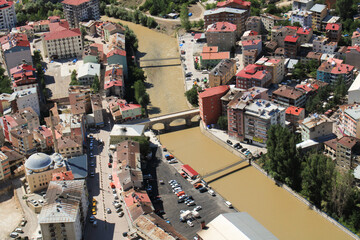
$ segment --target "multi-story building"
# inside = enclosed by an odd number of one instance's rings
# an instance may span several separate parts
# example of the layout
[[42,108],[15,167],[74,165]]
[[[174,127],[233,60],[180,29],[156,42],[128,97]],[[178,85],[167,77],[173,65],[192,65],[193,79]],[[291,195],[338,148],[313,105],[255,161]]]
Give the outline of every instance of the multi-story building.
[[252,50],[247,50],[243,51],[242,55],[243,57],[243,66],[246,66],[250,64],[254,64],[256,61],[258,54],[256,49],[250,49]]
[[126,78],[128,73],[127,61],[126,56],[126,51],[118,48],[114,48],[109,52],[108,52],[106,56],[108,65],[122,65],[124,77]]
[[34,88],[18,91],[11,94],[11,98],[10,100],[13,113],[14,112],[21,110],[25,108],[30,107],[40,116],[40,108],[38,94],[37,90],[34,86]]
[[229,89],[229,86],[225,85],[221,85],[223,86],[219,86],[211,88],[206,89],[198,95],[199,101],[200,116],[205,125],[214,124],[216,123],[222,112],[221,97],[225,95]]
[[310,41],[313,35],[313,31],[312,28],[307,28],[303,27],[305,28],[299,28],[296,33],[297,37],[298,35],[300,39],[299,40],[300,44],[311,42]]
[[294,0],[292,4],[292,9],[293,11],[300,10],[310,10],[311,8],[314,4],[313,0]]
[[222,85],[228,85],[235,75],[236,73],[236,61],[232,59],[224,59],[214,68],[213,68],[209,74],[209,86],[212,87],[216,87]]
[[102,102],[101,98],[99,94],[92,94],[91,97],[91,101],[92,109],[94,117],[95,125],[98,126],[103,127],[104,125],[103,111]]
[[268,86],[271,82],[271,77],[272,79],[271,73],[266,70],[265,71],[265,66],[254,64],[250,64],[236,74],[236,87],[239,88],[244,89],[248,89],[252,87],[264,87]]
[[284,43],[285,37],[287,37],[289,35],[296,35],[297,30],[298,32],[298,27],[288,26],[274,26],[271,30],[271,41],[275,41],[276,42],[278,47],[282,47],[282,49],[285,45],[285,41]]
[[211,10],[206,10],[204,13],[204,25],[205,29],[210,25],[219,22],[228,22],[236,25],[236,31],[238,36],[242,36],[241,35],[245,30],[245,23],[248,16],[248,12],[247,10],[224,7],[223,8],[219,8]]
[[357,137],[355,138],[360,138],[360,105],[358,104],[354,104],[350,105],[346,105],[340,106],[340,114],[339,121],[340,119],[339,129],[342,133],[348,136]]
[[333,128],[333,121],[324,115],[322,115],[314,114],[310,116],[299,122],[299,124],[301,131],[302,141],[311,140],[315,140],[319,138],[327,136],[332,134]]
[[83,50],[83,44],[80,30],[79,28],[69,29],[63,27],[59,27],[54,30],[44,34],[42,38],[43,44],[43,48],[45,56],[49,58],[67,58],[78,57],[82,56]]
[[50,181],[46,195],[46,200],[39,216],[39,220],[38,220],[41,230],[43,240],[62,239],[67,239],[80,240],[84,238],[83,235],[85,227],[88,208],[89,205],[88,200],[88,192],[85,180],[65,180],[61,181]]
[[0,151],[0,181],[8,179],[11,175],[10,167],[9,163],[8,156],[4,154],[4,153]]
[[354,81],[348,90],[348,104],[360,103],[360,74],[359,74]]
[[318,52],[329,54],[334,54],[337,47],[337,42],[332,42],[326,37],[321,36],[317,36],[313,41],[313,51]]
[[[37,85],[37,80],[35,76],[35,70],[36,70],[33,66],[26,64],[22,64],[10,69],[10,73],[12,82],[12,88],[16,91],[21,90],[18,88],[21,88],[21,86],[27,86],[31,88],[35,85]],[[24,90],[24,89],[20,89],[22,90]]]
[[123,141],[116,146],[116,152],[114,155],[119,166],[117,172],[119,179],[121,179],[120,183],[123,190],[126,191],[130,190],[131,188],[135,188],[139,189],[143,188],[143,177],[141,169],[140,146],[138,142],[130,141]]
[[58,149],[58,150],[61,155],[66,158],[74,157],[78,156],[83,155],[83,145],[80,138],[79,137],[63,136],[57,139]]
[[48,187],[50,182],[52,178],[52,174],[58,172],[66,171],[66,164],[64,158],[59,154],[55,153],[50,156],[44,153],[33,153],[25,162],[25,167],[26,177],[28,192],[32,192],[31,193],[39,191]]
[[221,60],[226,59],[230,59],[230,52],[219,52],[218,47],[214,46],[215,47],[208,47],[204,46],[203,48],[203,52],[201,53],[200,58],[201,67],[204,68],[209,69],[215,67]]
[[354,76],[353,75],[354,66],[346,64],[342,64],[343,60],[336,59],[332,58],[327,59],[329,60],[323,62],[319,67],[317,71],[317,80],[332,84],[336,84],[337,80],[341,79],[342,78],[345,82],[346,84],[350,84],[353,80]]
[[99,0],[64,0],[62,2],[64,15],[67,20],[72,28],[78,28],[80,27],[79,23],[82,21],[87,20],[96,20],[100,18]]
[[341,167],[347,170],[355,169],[359,164],[360,146],[360,139],[353,137],[349,136],[345,136],[337,140],[336,149],[336,164]]
[[326,37],[330,40],[328,41],[335,42],[339,42],[341,37],[342,29],[342,24],[340,23],[328,23],[326,26]]
[[27,64],[32,65],[32,58],[30,46],[30,42],[29,42],[26,34],[17,33],[17,34],[10,33],[10,34],[4,36],[0,38],[1,47],[2,51],[2,61],[5,65],[8,73],[10,76],[10,69],[18,66],[22,62]]
[[33,153],[35,153],[37,149],[37,145],[34,139],[32,130],[29,130],[28,128],[25,128],[21,129],[14,129],[10,131],[12,144],[13,148],[20,153],[24,155],[28,156]]
[[357,30],[353,32],[352,37],[352,46],[359,45],[360,45],[360,28],[357,29]]
[[246,21],[245,25],[246,31],[250,31],[248,30],[254,31],[258,33],[261,33],[262,25],[261,18],[258,16],[250,16]]
[[320,4],[315,4],[310,10],[312,13],[313,11],[312,20],[312,28],[315,30],[319,30],[320,32],[321,28],[322,20],[324,19],[327,14],[327,12],[326,5]]
[[[36,147],[39,153],[40,152],[45,152],[49,151],[53,148],[54,144],[53,137],[51,129],[46,127],[47,126],[41,126],[37,128],[39,129],[34,129],[33,132],[33,137],[36,143]],[[57,138],[61,137],[61,136],[55,129],[55,137]]]
[[266,146],[267,138],[267,131],[271,125],[278,124],[285,127],[285,108],[266,100],[258,99],[260,100],[251,100],[241,97],[233,99],[228,105],[228,132],[230,137],[243,141],[245,140],[256,145],[262,146]]
[[260,15],[261,20],[262,24],[264,27],[266,31],[271,31],[271,30],[275,25],[276,23],[280,21],[284,21],[285,19],[281,17],[276,16],[268,13],[264,13]]
[[285,47],[284,45],[285,53],[285,57],[294,58],[297,56],[297,52],[300,45],[300,40],[298,36],[294,35],[289,35],[284,38]]
[[304,119],[305,117],[305,110],[306,109],[293,106],[289,106],[286,110],[286,118],[285,116],[286,121],[290,122],[294,127],[298,127],[299,125],[299,121]]
[[353,66],[358,69],[360,69],[360,45],[355,45],[357,46],[353,46],[347,47],[347,51],[345,53],[345,63]]
[[0,3],[0,16],[2,16],[0,22],[0,29],[6,29],[10,30],[14,27],[15,27],[17,21],[16,16],[15,9],[14,5],[15,6],[14,2],[5,0]]
[[127,101],[122,99],[119,99],[115,97],[116,98],[111,98],[109,101],[108,107],[113,118],[114,122],[119,123],[124,122],[128,120],[132,120],[140,118],[142,115],[141,105],[137,104],[127,103]]
[[271,79],[271,83],[272,83],[276,84],[281,82],[283,79],[285,75],[285,66],[284,62],[285,62],[283,58],[275,57],[277,58],[273,57],[265,58],[267,57],[263,57],[259,59],[255,64],[259,65],[263,65],[267,71],[271,73],[272,78]]
[[240,0],[225,0],[227,1],[219,2],[217,4],[217,8],[222,8],[226,7],[227,8],[244,9],[250,11],[251,3],[252,2]]
[[306,92],[305,92],[301,90],[290,86],[284,85],[278,89],[272,92],[272,99],[274,102],[283,106],[290,107],[288,106],[302,107],[305,105],[306,99]]
[[241,41],[242,50],[243,52],[249,50],[257,50],[257,54],[259,55],[262,51],[262,40],[260,39],[256,40],[249,40]]
[[106,67],[105,75],[104,80],[104,87],[106,95],[107,96],[113,95],[123,99],[124,96],[125,86],[124,82],[123,69],[121,64],[121,66],[117,65],[111,65]]
[[116,23],[109,22],[103,25],[102,24],[103,34],[103,38],[107,43],[109,40],[110,36],[117,33],[124,34],[125,32],[125,28],[122,26]]
[[303,27],[312,27],[312,12],[304,10],[294,10],[296,11],[292,11],[291,16],[291,24],[298,23]]
[[0,96],[0,113],[3,115],[4,110],[7,110],[10,106],[10,104],[11,94],[3,93],[1,93]]
[[207,43],[208,46],[217,46],[220,52],[221,51],[230,51],[234,46],[235,48],[236,40],[236,29],[237,29],[236,25],[228,22],[217,22],[208,26],[205,35],[206,35]]
[[100,64],[94,63],[85,63],[79,67],[77,76],[78,80],[79,83],[83,85],[90,85],[94,82],[95,76],[97,76],[100,83]]

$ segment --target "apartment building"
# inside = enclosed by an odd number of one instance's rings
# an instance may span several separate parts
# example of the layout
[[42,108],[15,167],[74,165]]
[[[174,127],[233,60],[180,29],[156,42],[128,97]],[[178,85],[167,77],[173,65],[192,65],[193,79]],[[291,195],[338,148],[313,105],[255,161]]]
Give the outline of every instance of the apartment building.
[[280,105],[288,107],[291,106],[299,107],[303,107],[305,106],[306,98],[306,92],[305,92],[301,90],[290,86],[284,85],[278,89],[272,92],[272,100],[276,103]]
[[337,46],[337,42],[333,42],[329,40],[329,38],[321,36],[317,36],[313,41],[313,51],[318,52],[329,54],[334,54],[336,50]]
[[208,47],[217,46],[219,50],[220,51],[230,51],[234,46],[235,48],[236,40],[236,29],[237,29],[236,25],[228,22],[217,22],[213,24],[212,24],[207,27],[205,35],[206,35],[207,43]]
[[[12,88],[16,91],[20,90],[20,86],[30,86],[37,85],[37,80],[35,76],[35,71],[36,69],[31,65],[25,64],[21,64],[16,67],[10,69],[10,73],[12,82]],[[28,87],[31,88],[33,87]]]
[[2,30],[6,30],[4,29],[10,30],[15,27],[17,22],[15,10],[15,6],[14,2],[5,0],[1,1],[3,2],[0,2],[0,29]]
[[299,121],[304,119],[305,117],[305,109],[303,108],[293,106],[289,106],[286,110],[285,114],[286,112],[285,120],[291,123],[294,127],[293,129],[294,129],[299,126]]
[[28,192],[33,193],[47,188],[52,178],[52,174],[59,172],[66,171],[66,164],[64,159],[59,153],[55,153],[50,156],[44,153],[35,153],[25,160],[25,167],[27,186]]
[[101,96],[98,94],[92,94],[91,97],[91,104],[94,117],[95,125],[96,126],[103,127],[104,125],[103,110]]
[[11,104],[12,112],[16,112],[16,111],[24,109],[28,107],[31,107],[40,117],[40,107],[38,93],[37,88],[33,87],[35,88],[32,88],[15,92],[12,93],[11,96],[10,100]]
[[242,55],[243,57],[243,66],[246,66],[250,64],[254,64],[256,61],[258,54],[257,50],[256,49],[253,49],[249,50],[244,50]]
[[268,57],[263,57],[259,59],[255,64],[259,65],[263,65],[268,72],[270,72],[272,78],[271,79],[271,83],[272,83],[276,84],[281,82],[283,79],[285,75],[285,63],[284,65],[285,60],[282,58],[276,57],[272,57],[266,58]]
[[77,76],[78,80],[79,83],[83,85],[92,85],[96,75],[100,83],[100,64],[87,62],[79,67]]
[[32,131],[26,128],[22,128],[18,129],[14,129],[10,131],[12,144],[13,148],[20,153],[27,156],[31,154],[36,152],[37,148],[37,145],[34,139]]
[[341,37],[342,29],[342,24],[340,23],[328,23],[326,26],[326,37],[330,40],[328,41],[335,42],[339,42]]
[[0,113],[3,114],[5,109],[6,111],[10,106],[10,101],[9,101],[11,98],[11,94],[3,93],[1,93],[0,96]]
[[292,4],[292,9],[293,11],[300,10],[304,10],[306,11],[311,9],[311,8],[314,4],[313,0],[294,0]]
[[251,16],[246,20],[245,25],[245,27],[246,31],[250,31],[248,30],[254,31],[258,33],[261,33],[262,25],[261,18],[258,16]]
[[312,17],[312,28],[315,30],[321,31],[321,27],[322,21],[325,17],[327,14],[327,12],[326,5],[320,4],[315,4],[315,5],[311,7],[310,11],[313,12]]
[[300,45],[300,40],[298,36],[294,35],[289,35],[285,37],[284,42],[285,44],[284,48],[285,52],[285,57],[291,58],[295,58],[297,56],[297,52]]
[[[52,131],[51,129],[45,126],[41,126],[36,129],[33,130],[33,137],[36,143],[36,147],[38,151],[38,152],[42,152],[49,151],[53,148],[54,144],[53,138]],[[55,135],[57,139],[61,137],[61,136],[57,130],[53,130],[55,131]]]
[[274,26],[271,30],[271,41],[273,41],[277,43],[277,46],[283,48],[285,45],[285,37],[290,36],[288,35],[294,36],[298,30],[298,27],[286,26]]
[[60,181],[50,181],[46,195],[46,201],[40,213],[38,220],[41,230],[43,240],[62,239],[67,239],[80,240],[84,238],[85,225],[87,221],[87,213],[89,204],[88,201],[88,193],[85,180],[64,180]]
[[217,8],[227,8],[244,9],[250,11],[251,3],[252,2],[240,0],[225,0],[227,1],[219,2],[217,4]]
[[304,10],[296,10],[291,12],[291,24],[298,23],[302,26],[300,27],[306,27],[311,28],[312,26],[312,12]]
[[359,164],[360,156],[360,139],[350,136],[345,136],[337,140],[336,149],[336,164],[341,167],[347,170],[355,169]]
[[261,54],[262,50],[262,40],[260,39],[256,39],[258,40],[249,40],[241,41],[242,50],[243,52],[249,50],[256,50],[258,55]]
[[8,179],[11,175],[10,167],[9,162],[7,154],[6,156],[1,150],[0,153],[0,181]]
[[217,124],[218,119],[221,115],[222,111],[221,97],[225,95],[228,91],[230,86],[224,85],[221,86],[219,86],[205,89],[205,90],[198,95],[199,101],[200,116],[205,125],[213,124]]
[[281,17],[276,16],[268,13],[264,13],[260,15],[261,20],[262,24],[265,29],[265,30],[269,32],[274,27],[276,23],[280,21],[284,21],[285,19]]
[[233,99],[228,105],[228,132],[230,137],[243,141],[245,140],[255,145],[262,146],[266,146],[267,136],[267,131],[271,125],[278,124],[285,126],[285,108],[266,100],[258,99],[259,100],[254,100],[251,98],[241,96],[241,97]]
[[352,44],[351,44],[352,46],[359,45],[360,45],[360,28],[357,28],[357,30],[353,32],[352,37]]
[[208,47],[204,46],[203,49],[203,50],[200,56],[200,63],[202,68],[209,69],[215,67],[221,60],[226,59],[230,59],[230,52],[219,52],[218,47],[214,46],[212,47]]
[[63,27],[59,27],[59,28],[44,34],[42,38],[43,44],[43,48],[45,56],[49,58],[55,58],[53,59],[60,58],[58,59],[64,58],[81,57],[83,52],[83,44],[80,30],[79,28],[69,29]]
[[227,7],[221,7],[223,8],[219,8],[210,10],[206,10],[204,13],[204,25],[205,29],[210,25],[214,24],[218,22],[228,22],[236,25],[236,31],[238,36],[241,36],[245,30],[245,23],[248,16],[248,12],[247,10],[231,8]]
[[349,89],[348,90],[348,104],[360,103],[360,74],[359,74],[351,85]]
[[354,66],[346,64],[342,64],[343,60],[336,59],[332,58],[327,59],[329,60],[323,62],[319,67],[317,71],[317,80],[319,80],[330,84],[334,84],[336,83],[338,79],[343,78],[346,84],[350,84],[353,81],[354,77],[353,73],[354,67]]
[[360,69],[360,45],[355,45],[357,46],[353,46],[347,47],[347,49],[345,53],[345,63],[353,66],[358,69]]
[[111,65],[106,67],[105,75],[104,80],[104,89],[107,97],[111,95],[116,96],[120,98],[124,97],[125,86],[124,82],[123,69],[122,65]]
[[127,61],[126,56],[126,51],[118,48],[114,48],[109,52],[108,52],[106,56],[108,65],[122,65],[124,77],[126,78],[128,73]]
[[327,136],[332,134],[333,128],[333,121],[324,115],[322,115],[314,114],[310,116],[299,122],[299,126],[301,130],[302,141],[311,140],[315,140],[319,138]]
[[125,100],[114,97],[109,99],[108,106],[110,112],[113,118],[114,122],[119,123],[120,123],[124,122],[128,120],[132,120],[140,118],[142,115],[141,105],[137,104],[127,103],[127,101]]
[[342,133],[346,135],[358,138],[360,138],[360,105],[358,104],[353,104],[351,105],[346,105],[340,106],[340,115],[339,119],[340,121],[339,128]]
[[302,44],[310,42],[311,39],[313,35],[313,31],[312,28],[307,28],[303,27],[305,28],[299,28],[296,33],[297,36],[299,36],[299,40],[300,44]]
[[98,20],[100,17],[99,0],[65,0],[63,1],[62,2],[64,15],[67,20],[69,23],[71,28],[79,28],[80,26],[80,22],[86,20]]
[[78,137],[63,136],[57,139],[58,146],[58,150],[61,155],[66,158],[74,157],[78,156],[83,155],[83,146],[81,140],[81,139],[82,138]]
[[236,65],[236,61],[232,59],[224,59],[214,68],[213,68],[209,74],[209,86],[212,87],[216,87],[222,85],[228,85],[230,82],[234,77],[236,73],[237,68]]
[[117,33],[124,34],[125,32],[125,28],[119,24],[110,22],[106,23],[107,24],[102,25],[103,33],[103,39],[107,42],[109,42],[110,38],[110,36]]
[[252,87],[264,87],[268,86],[271,82],[271,77],[272,79],[271,73],[266,70],[265,71],[265,66],[254,64],[250,64],[236,74],[236,87],[239,88],[244,89],[248,89]]
[[10,69],[18,66],[21,62],[31,65],[33,64],[30,46],[30,42],[29,42],[26,34],[18,33],[11,33],[0,38],[0,42],[2,51],[2,61],[5,65],[7,71],[10,76]]

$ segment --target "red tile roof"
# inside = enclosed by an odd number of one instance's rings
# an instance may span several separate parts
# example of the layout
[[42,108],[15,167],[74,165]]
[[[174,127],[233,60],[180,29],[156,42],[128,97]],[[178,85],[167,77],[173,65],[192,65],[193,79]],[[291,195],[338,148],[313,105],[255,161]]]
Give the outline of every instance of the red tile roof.
[[57,181],[70,180],[74,180],[74,177],[72,171],[65,171],[67,172],[63,172],[53,173],[52,176],[52,181]]
[[328,23],[326,26],[326,30],[333,30],[338,31],[340,29],[340,25],[336,23]]
[[297,36],[289,35],[285,37],[284,41],[287,42],[297,42],[297,41],[299,37]]
[[230,52],[217,52],[215,53],[201,53],[202,60],[212,60],[225,59],[230,58]]
[[347,74],[351,72],[354,68],[354,66],[346,64],[339,64],[335,66],[331,71],[332,74]]
[[295,86],[295,88],[304,90],[304,91],[308,93],[312,91],[314,91],[317,89],[312,88],[311,84],[305,85],[307,84],[299,84]]
[[117,55],[126,56],[126,51],[115,48],[116,49],[111,50],[107,55],[107,58],[112,57],[110,56]]
[[243,41],[241,42],[243,46],[246,46],[257,45],[262,41],[260,40],[245,40],[247,41]]
[[217,22],[208,26],[207,32],[232,32],[236,31],[236,25],[228,22]]
[[311,28],[299,28],[296,33],[299,34],[307,35],[310,34],[311,30]]
[[240,0],[226,0],[228,1],[220,2],[217,3],[217,7],[224,7],[232,3],[235,3],[241,6],[245,7],[249,7],[251,6],[251,2]]
[[217,46],[213,46],[209,47],[208,46],[204,46],[203,49],[203,53],[216,53],[218,52],[218,48]]
[[212,96],[222,94],[224,94],[231,88],[227,85],[223,85],[215,87],[205,89],[203,92],[199,93],[199,98],[203,98]]
[[74,5],[80,5],[84,3],[91,1],[89,0],[66,0],[62,1],[63,4]]
[[186,164],[187,165],[182,165],[181,167],[183,171],[187,173],[189,175],[191,176],[189,177],[194,177],[198,175],[199,175],[199,173],[193,169],[193,168]]
[[104,89],[106,89],[110,88],[114,86],[121,86],[119,87],[123,86],[123,82],[121,81],[111,81],[104,84]]
[[126,111],[136,109],[141,108],[141,105],[139,104],[133,104],[129,103],[131,104],[119,104],[119,109],[120,107],[121,111]]
[[254,64],[250,64],[236,74],[237,77],[249,79],[253,78],[258,79],[263,79],[268,73],[269,72],[263,69],[265,68],[261,65]]
[[0,9],[5,9],[10,7],[14,4],[13,3],[12,1],[1,0],[0,3]]
[[305,110],[304,108],[294,107],[296,106],[291,106],[286,109],[286,114],[298,116],[302,113],[301,112]]
[[63,20],[59,22],[55,22],[49,23],[49,28],[50,32],[52,32],[64,30],[69,29],[69,25],[68,21],[64,20]]
[[349,53],[351,49],[352,50],[353,49],[360,53],[360,46],[357,45],[353,46],[347,47],[347,51],[345,52]]
[[46,33],[42,36],[44,36],[44,40],[46,41],[60,39],[68,38],[72,37],[76,37],[81,36],[81,33],[79,28],[76,28],[72,29],[67,29],[59,31],[52,32]]

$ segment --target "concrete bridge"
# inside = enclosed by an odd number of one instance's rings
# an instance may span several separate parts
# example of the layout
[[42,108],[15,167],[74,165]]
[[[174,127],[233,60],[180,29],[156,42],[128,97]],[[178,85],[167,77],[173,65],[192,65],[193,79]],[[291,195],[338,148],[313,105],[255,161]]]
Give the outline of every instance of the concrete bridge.
[[144,119],[140,121],[135,123],[136,124],[140,124],[145,125],[145,129],[150,128],[151,128],[156,124],[162,123],[164,126],[165,131],[168,131],[170,128],[170,124],[174,121],[180,119],[184,119],[186,122],[186,126],[191,126],[192,122],[192,118],[200,114],[199,108],[195,109],[194,109],[183,111],[173,113],[155,117],[147,119]]

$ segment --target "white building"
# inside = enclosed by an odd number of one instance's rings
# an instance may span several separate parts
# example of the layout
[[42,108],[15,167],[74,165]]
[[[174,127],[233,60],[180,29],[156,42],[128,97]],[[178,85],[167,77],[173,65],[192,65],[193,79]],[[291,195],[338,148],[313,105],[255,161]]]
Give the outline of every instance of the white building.
[[359,74],[354,81],[348,90],[348,104],[360,103],[360,74]]
[[303,120],[299,121],[299,125],[301,130],[302,141],[313,140],[315,140],[322,137],[328,136],[332,134],[333,126],[333,122],[329,118],[324,115],[323,115],[314,114],[309,117],[308,117]]
[[5,0],[0,2],[0,17],[1,15],[0,22],[0,29],[9,29],[9,30],[15,27],[17,21],[16,20],[16,15],[14,6],[14,2]]
[[42,234],[42,240],[65,239],[79,240],[83,239],[82,233],[83,234],[85,226],[88,207],[88,197],[86,184],[85,180],[69,180],[65,181],[51,181],[46,194],[46,200],[39,216],[39,222]]
[[267,139],[267,131],[271,125],[275,125],[278,124],[285,127],[285,108],[266,100],[256,100],[245,107],[244,124],[245,134],[245,138],[249,140],[255,145],[265,146]]
[[88,62],[90,63],[86,63],[79,67],[78,72],[78,82],[83,85],[91,85],[93,82],[96,74],[98,76],[99,82],[100,80],[100,64],[92,63]]
[[10,99],[11,105],[13,112],[16,112],[16,110],[21,110],[25,108],[30,107],[40,116],[40,108],[38,95],[37,90],[37,88],[30,88],[32,89],[28,89],[20,91],[13,92]]
[[317,36],[313,41],[313,51],[316,52],[320,52],[326,54],[334,54],[338,45],[337,46],[337,42],[330,42],[328,38],[321,36]]
[[293,11],[298,10],[310,10],[310,9],[314,4],[313,0],[294,0],[292,5],[292,9]]
[[292,24],[296,23],[297,22],[303,27],[307,27],[311,28],[312,26],[312,12],[304,10],[296,10],[292,12],[291,23]]

